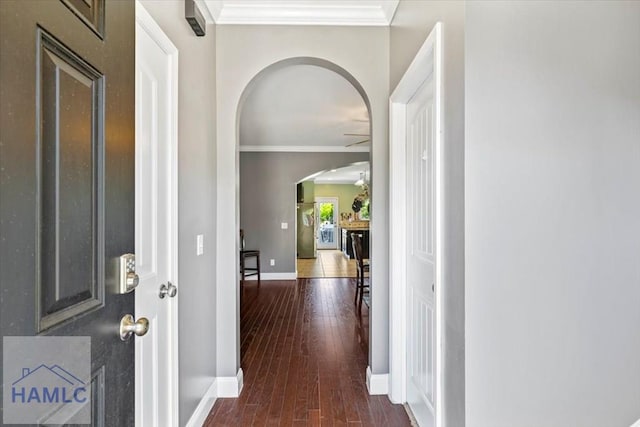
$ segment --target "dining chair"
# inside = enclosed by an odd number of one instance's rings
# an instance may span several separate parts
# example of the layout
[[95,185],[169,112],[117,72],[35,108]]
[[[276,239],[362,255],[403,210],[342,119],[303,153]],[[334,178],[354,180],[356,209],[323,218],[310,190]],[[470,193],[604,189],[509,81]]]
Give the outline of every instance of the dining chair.
[[366,262],[363,258],[362,241],[364,235],[356,233],[351,233],[352,247],[357,268],[356,273],[356,291],[354,300],[354,304],[358,304],[358,308],[360,311],[363,300],[369,307],[369,301],[364,298],[364,290],[369,288],[369,284],[365,284],[365,273],[370,272],[370,264],[368,260]]
[[[243,229],[240,229],[240,239],[241,243],[240,258],[240,265],[241,279],[244,283],[246,277],[251,276],[257,275],[258,283],[260,283],[260,250],[252,249],[248,251],[245,247],[245,242],[244,233]],[[246,259],[256,258],[255,267],[246,267]]]

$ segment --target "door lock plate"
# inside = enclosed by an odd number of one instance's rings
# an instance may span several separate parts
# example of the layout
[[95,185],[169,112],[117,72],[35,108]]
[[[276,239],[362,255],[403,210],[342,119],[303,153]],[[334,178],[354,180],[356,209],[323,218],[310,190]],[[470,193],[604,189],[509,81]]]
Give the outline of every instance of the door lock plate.
[[124,294],[133,291],[139,282],[139,278],[135,271],[135,254],[124,254],[119,257],[119,268],[118,293]]

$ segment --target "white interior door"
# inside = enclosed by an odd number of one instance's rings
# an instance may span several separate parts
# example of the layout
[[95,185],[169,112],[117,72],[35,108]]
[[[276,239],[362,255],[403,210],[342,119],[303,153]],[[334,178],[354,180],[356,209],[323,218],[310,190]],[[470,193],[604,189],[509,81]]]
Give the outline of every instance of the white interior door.
[[433,82],[430,78],[421,86],[407,105],[406,141],[407,201],[407,276],[407,374],[406,391],[407,401],[420,426],[433,426],[435,422],[436,394],[436,309],[434,287],[435,282],[436,244],[436,204],[435,183],[436,171]]
[[[177,286],[177,164],[176,160],[177,76],[177,50],[143,7],[136,2],[136,210],[135,239],[136,267],[140,281],[136,291],[136,316],[146,316],[150,322],[148,336],[143,340],[136,340],[136,427],[174,426],[178,424],[177,390],[178,386],[177,309],[178,305]],[[161,297],[161,285],[165,294]]]
[[339,225],[338,220],[339,200],[335,197],[316,197],[315,199],[317,212],[317,249],[338,249],[338,237]]

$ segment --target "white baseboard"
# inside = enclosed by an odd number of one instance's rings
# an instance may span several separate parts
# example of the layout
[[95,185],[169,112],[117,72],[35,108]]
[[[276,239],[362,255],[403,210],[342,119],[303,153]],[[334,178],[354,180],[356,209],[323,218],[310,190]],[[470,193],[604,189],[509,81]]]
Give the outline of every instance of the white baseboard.
[[638,419],[634,424],[629,427],[640,427],[640,419]]
[[237,375],[233,377],[217,377],[217,397],[228,398],[239,397],[241,391],[243,386],[243,373],[242,369],[239,369]]
[[214,405],[218,397],[223,398],[232,397],[239,397],[241,391],[243,386],[243,371],[239,368],[237,375],[233,377],[221,377],[215,378],[189,419],[185,427],[202,427],[206,419]]
[[186,427],[202,427],[206,419],[214,405],[216,400],[218,396],[217,385],[218,385],[217,380],[215,377],[211,385],[204,395],[186,424]]
[[368,366],[366,370],[366,383],[368,391],[370,395],[387,395],[389,390],[389,374],[372,374],[370,367]]
[[371,147],[363,146],[354,146],[350,147],[338,146],[274,146],[261,146],[239,145],[239,151],[242,152],[369,152]]
[[[284,273],[261,273],[261,281],[270,280],[296,280],[298,275],[294,272],[286,272]],[[257,274],[252,276],[246,277],[245,281],[257,281]]]

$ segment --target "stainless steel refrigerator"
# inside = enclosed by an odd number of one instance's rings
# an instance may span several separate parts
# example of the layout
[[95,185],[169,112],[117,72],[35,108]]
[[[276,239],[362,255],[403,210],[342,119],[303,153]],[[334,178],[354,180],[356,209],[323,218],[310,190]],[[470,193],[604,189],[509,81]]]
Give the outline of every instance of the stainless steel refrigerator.
[[316,258],[316,220],[315,203],[297,203],[297,254],[298,258]]

